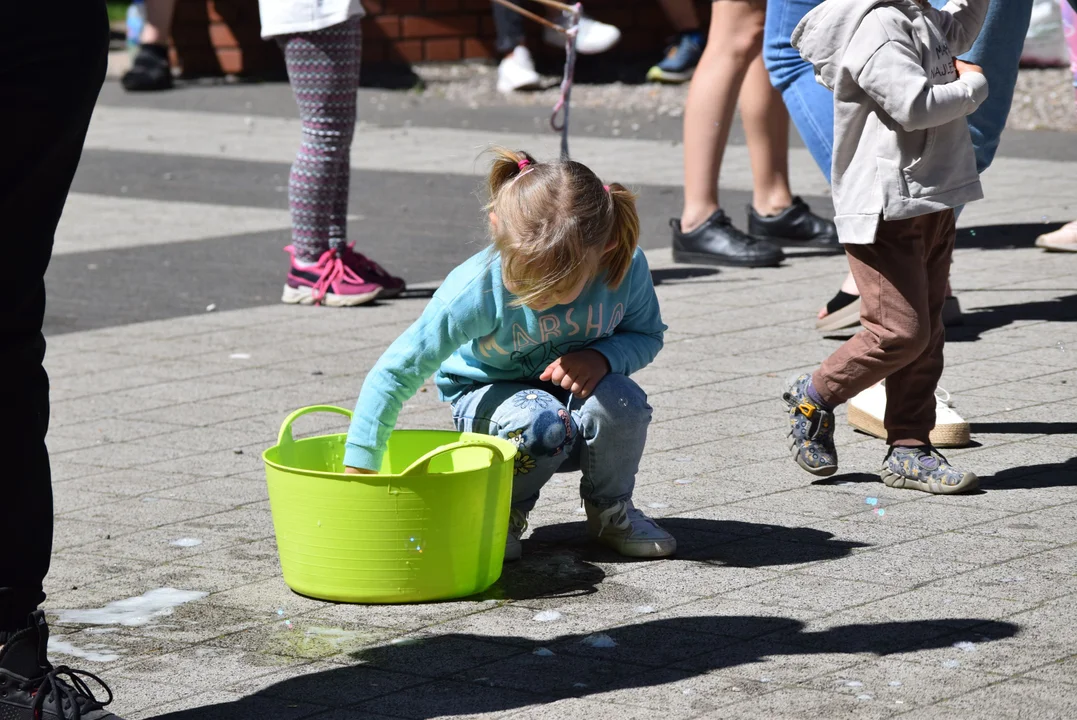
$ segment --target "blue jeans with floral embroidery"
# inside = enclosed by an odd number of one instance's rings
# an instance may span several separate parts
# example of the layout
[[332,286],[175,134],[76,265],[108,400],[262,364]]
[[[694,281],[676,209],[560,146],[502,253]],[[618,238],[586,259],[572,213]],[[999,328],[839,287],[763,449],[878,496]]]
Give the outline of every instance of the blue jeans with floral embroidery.
[[609,374],[600,381],[591,397],[582,400],[548,383],[492,383],[465,394],[453,402],[453,420],[457,430],[493,435],[513,442],[520,448],[515,462],[512,501],[513,508],[528,512],[535,506],[541,489],[556,472],[582,471],[580,497],[602,508],[631,498],[652,412],[645,393],[635,382],[623,375]]

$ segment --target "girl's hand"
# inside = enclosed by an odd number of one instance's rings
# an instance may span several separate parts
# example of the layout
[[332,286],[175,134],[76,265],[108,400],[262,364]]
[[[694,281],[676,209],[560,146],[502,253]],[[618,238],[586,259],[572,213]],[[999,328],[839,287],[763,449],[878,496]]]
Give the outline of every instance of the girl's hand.
[[584,350],[564,355],[548,365],[539,379],[551,383],[569,391],[577,397],[589,397],[601,379],[610,372],[610,366],[605,356],[594,350]]
[[954,62],[957,73],[960,76],[967,72],[974,72],[983,74],[983,70],[981,66],[965,62],[956,58],[955,58]]
[[372,475],[377,474],[375,471],[362,468],[358,468],[345,466],[344,471],[345,474],[353,474]]

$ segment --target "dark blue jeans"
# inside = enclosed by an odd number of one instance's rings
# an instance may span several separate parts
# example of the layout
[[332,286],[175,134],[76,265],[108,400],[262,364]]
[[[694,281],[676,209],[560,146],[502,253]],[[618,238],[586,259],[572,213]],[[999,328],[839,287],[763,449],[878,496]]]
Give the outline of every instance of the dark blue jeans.
[[109,38],[106,8],[103,0],[54,0],[50,2],[23,2],[5,6],[0,31],[0,92],[6,111],[0,114],[0,137],[4,138],[4,149],[0,156],[0,217],[4,218],[5,255],[9,266],[7,295],[0,311],[0,347],[7,374],[0,386],[0,435],[5,441],[5,465],[0,476],[0,634],[23,628],[28,615],[44,600],[43,581],[49,567],[52,543],[53,517],[50,467],[45,441],[49,417],[49,381],[42,364],[46,345],[42,332],[45,307],[45,273],[51,256],[54,235],[81,153],[93,108],[105,76]]

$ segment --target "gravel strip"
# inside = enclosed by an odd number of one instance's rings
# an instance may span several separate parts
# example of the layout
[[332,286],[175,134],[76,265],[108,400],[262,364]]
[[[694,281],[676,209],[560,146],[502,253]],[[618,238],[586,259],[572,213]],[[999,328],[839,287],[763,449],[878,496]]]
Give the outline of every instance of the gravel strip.
[[[496,91],[496,67],[478,62],[454,63],[415,65],[414,70],[426,85],[423,94],[461,103],[473,108],[510,105],[519,107],[542,106],[552,108],[559,96],[559,77],[545,76],[548,86],[545,90],[502,95]],[[1014,129],[1077,131],[1077,106],[1070,72],[1067,68],[1055,69],[1025,69],[1020,72],[1008,125]],[[576,83],[572,97],[573,107],[594,108],[616,111],[636,111],[647,109],[659,116],[678,117],[682,115],[688,85],[665,85],[614,82],[602,84]]]

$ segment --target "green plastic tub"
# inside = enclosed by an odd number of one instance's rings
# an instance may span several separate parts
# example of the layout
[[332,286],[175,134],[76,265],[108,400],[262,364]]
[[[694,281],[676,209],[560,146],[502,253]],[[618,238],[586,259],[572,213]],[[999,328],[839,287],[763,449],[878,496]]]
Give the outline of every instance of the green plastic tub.
[[263,452],[272,515],[284,580],[294,591],[310,597],[339,602],[368,603],[400,603],[439,600],[466,596],[486,590],[501,574],[508,521],[515,445],[494,436],[446,431],[398,430],[391,435],[379,475],[345,475],[343,469],[346,433],[294,440],[290,427],[297,418],[313,412],[334,412],[351,418],[350,411],[334,406],[312,406],[295,411],[283,421],[277,444]]

